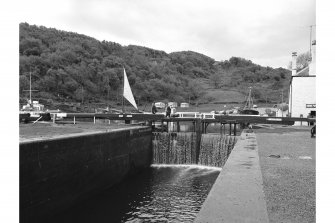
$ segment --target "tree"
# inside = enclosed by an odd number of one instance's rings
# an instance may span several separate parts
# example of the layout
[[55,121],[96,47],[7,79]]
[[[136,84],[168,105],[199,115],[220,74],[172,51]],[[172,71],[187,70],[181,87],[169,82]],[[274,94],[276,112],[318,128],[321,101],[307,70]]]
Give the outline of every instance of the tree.
[[209,77],[210,81],[210,82],[214,87],[215,88],[217,89],[221,87],[222,79],[222,77],[220,73],[218,72],[213,74]]
[[[308,66],[311,60],[311,58],[309,52],[305,52],[305,53],[300,54],[297,56],[296,65],[297,66],[297,70],[300,70]],[[288,69],[292,69],[292,62],[291,60],[288,64]]]
[[252,97],[255,99],[261,99],[261,97],[262,95],[260,90],[255,88],[253,88],[252,91]]
[[77,101],[81,101],[83,103],[84,101],[84,97],[85,99],[87,92],[86,94],[86,90],[82,87],[78,88],[74,93],[74,97]]
[[300,69],[302,69],[308,66],[311,60],[311,58],[309,52],[304,52],[306,53],[299,54],[297,57],[297,67],[298,71]]
[[203,93],[204,90],[200,83],[194,80],[190,80],[188,84],[188,88],[187,89],[189,96],[191,100],[195,100],[199,98]]
[[40,55],[42,51],[42,44],[41,40],[33,38],[34,37],[27,37],[29,38],[25,38],[20,41],[19,50],[21,54],[29,56],[30,55]]
[[[85,100],[103,101],[107,98],[119,98],[123,81],[123,66],[127,73],[129,81],[136,99],[141,98],[142,104],[146,101],[167,100],[183,101],[204,99],[201,94],[203,90],[201,83],[202,79],[207,79],[214,88],[221,88],[224,82],[226,88],[243,92],[247,86],[246,82],[253,83],[257,82],[257,86],[264,88],[270,87],[274,90],[281,88],[288,88],[289,77],[290,72],[285,69],[281,70],[268,67],[263,67],[252,63],[252,61],[237,57],[233,57],[223,62],[217,62],[213,59],[204,55],[190,51],[175,52],[168,54],[164,52],[139,46],[122,46],[116,43],[104,41],[101,42],[93,38],[72,32],[67,32],[44,27],[32,26],[26,23],[20,23],[20,63],[19,74],[24,76],[20,77],[20,96],[24,97],[25,93],[21,89],[27,89],[28,74],[31,70],[33,76],[32,87],[39,90],[41,97],[54,98],[61,101],[63,97],[82,99],[82,85],[83,87]],[[263,90],[260,95],[264,95]]]
[[280,77],[279,76],[275,76],[274,79],[274,80],[279,81],[280,81]]
[[19,78],[19,89],[22,94],[23,92],[23,90],[28,90],[29,88],[29,79],[24,75],[20,75]]

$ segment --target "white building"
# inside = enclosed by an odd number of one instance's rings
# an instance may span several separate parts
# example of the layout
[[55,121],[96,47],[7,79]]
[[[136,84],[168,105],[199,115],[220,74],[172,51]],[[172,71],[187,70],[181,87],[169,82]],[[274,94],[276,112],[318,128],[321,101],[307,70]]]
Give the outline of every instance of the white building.
[[308,66],[298,72],[296,66],[297,52],[292,53],[292,75],[290,83],[289,111],[289,115],[292,117],[302,117],[306,118],[310,115],[316,117],[316,48],[315,50],[316,44],[315,39],[312,44],[312,60]]

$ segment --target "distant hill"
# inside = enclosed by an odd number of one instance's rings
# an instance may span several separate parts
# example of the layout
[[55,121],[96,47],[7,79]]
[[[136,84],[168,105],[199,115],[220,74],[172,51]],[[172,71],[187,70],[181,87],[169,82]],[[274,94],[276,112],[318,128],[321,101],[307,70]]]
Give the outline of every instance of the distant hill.
[[40,91],[33,93],[34,98],[60,102],[65,101],[80,102],[103,103],[107,102],[117,104],[121,101],[123,67],[125,68],[136,100],[141,104],[146,104],[155,101],[174,101],[181,102],[189,100],[193,103],[231,103],[243,101],[250,85],[253,87],[254,98],[259,102],[280,102],[280,92],[284,89],[284,98],[287,98],[290,75],[290,71],[282,68],[275,69],[258,65],[249,60],[237,57],[233,57],[225,61],[217,61],[202,54],[190,51],[175,52],[168,54],[162,51],[134,45],[124,46],[114,42],[104,41],[99,41],[91,37],[71,32],[67,32],[55,29],[21,23],[19,44],[20,62],[19,76],[20,86],[20,100],[27,98],[29,94],[22,90],[29,89],[29,72],[32,72],[32,88]]

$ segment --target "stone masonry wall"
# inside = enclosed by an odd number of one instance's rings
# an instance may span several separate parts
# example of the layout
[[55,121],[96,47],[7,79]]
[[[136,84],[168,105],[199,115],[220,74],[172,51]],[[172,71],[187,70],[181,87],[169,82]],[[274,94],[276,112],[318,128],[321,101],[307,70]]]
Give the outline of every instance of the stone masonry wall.
[[133,174],[142,169],[150,166],[152,158],[152,136],[150,127],[138,127],[129,129],[115,130],[110,132],[80,135],[63,138],[20,143],[20,222],[32,222],[43,221],[44,217],[49,217],[61,210],[65,210],[74,204],[119,182],[129,174]]

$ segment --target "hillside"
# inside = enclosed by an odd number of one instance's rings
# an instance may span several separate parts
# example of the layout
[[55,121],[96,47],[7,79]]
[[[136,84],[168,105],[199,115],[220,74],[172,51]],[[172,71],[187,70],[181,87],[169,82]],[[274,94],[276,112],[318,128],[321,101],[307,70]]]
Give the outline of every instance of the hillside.
[[39,91],[33,93],[34,99],[57,102],[96,103],[120,104],[122,88],[123,66],[126,71],[136,100],[140,105],[148,104],[154,101],[191,101],[191,103],[233,103],[243,101],[250,85],[253,87],[254,98],[259,102],[279,102],[282,89],[284,90],[284,99],[287,99],[290,71],[282,68],[275,69],[268,67],[263,67],[243,58],[233,57],[225,61],[217,61],[205,55],[191,51],[175,52],[169,54],[165,52],[135,45],[123,46],[117,43],[106,41],[99,41],[94,38],[72,32],[67,32],[55,29],[21,23],[20,28],[19,50],[20,60],[19,78],[20,84],[20,102],[23,103],[29,94],[23,90],[29,89],[29,71],[32,75],[32,88]]

